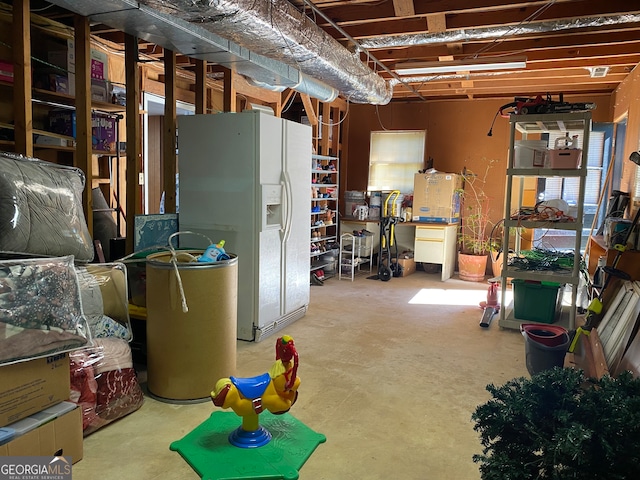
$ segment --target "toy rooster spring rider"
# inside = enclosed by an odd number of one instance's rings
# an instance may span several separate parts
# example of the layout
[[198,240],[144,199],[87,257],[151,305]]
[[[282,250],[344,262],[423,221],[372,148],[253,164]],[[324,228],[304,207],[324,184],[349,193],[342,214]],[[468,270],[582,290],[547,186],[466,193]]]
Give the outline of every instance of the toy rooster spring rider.
[[282,414],[288,411],[297,399],[300,380],[297,376],[298,362],[298,356],[293,339],[289,336],[285,335],[276,340],[276,359],[268,372],[254,377],[242,378],[231,377],[218,380],[211,395],[213,404],[224,409],[232,409],[238,416],[242,417],[242,425],[232,432],[229,436],[230,443],[240,448],[253,448],[265,445],[271,440],[271,434],[264,428],[259,425],[259,414],[266,409],[273,414]]

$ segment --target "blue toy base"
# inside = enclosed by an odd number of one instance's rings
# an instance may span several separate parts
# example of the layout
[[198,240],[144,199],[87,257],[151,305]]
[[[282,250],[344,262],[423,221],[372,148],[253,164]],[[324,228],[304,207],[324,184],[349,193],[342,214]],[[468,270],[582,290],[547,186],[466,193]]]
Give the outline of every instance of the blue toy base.
[[266,411],[260,414],[260,423],[271,435],[271,441],[258,448],[239,448],[231,444],[229,438],[242,420],[232,411],[214,411],[209,418],[181,439],[171,443],[170,450],[178,452],[202,479],[212,480],[235,479],[270,479],[295,480],[299,478],[299,471],[318,446],[326,441],[325,436],[312,430],[288,413],[280,415],[274,415]]
[[260,427],[255,431],[246,431],[241,427],[239,427],[229,435],[229,442],[233,445],[240,448],[254,448],[263,446],[270,442],[272,437],[269,431],[262,427]]

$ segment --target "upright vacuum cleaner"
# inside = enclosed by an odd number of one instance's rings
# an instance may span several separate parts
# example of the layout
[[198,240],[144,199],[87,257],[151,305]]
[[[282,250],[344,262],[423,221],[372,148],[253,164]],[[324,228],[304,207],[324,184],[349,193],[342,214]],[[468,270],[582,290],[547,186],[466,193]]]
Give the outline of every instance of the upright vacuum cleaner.
[[[380,257],[378,260],[378,280],[387,281],[393,276],[401,276],[401,266],[398,261],[398,247],[395,238],[395,224],[404,220],[398,216],[396,210],[396,201],[400,195],[400,191],[394,190],[386,197],[383,208],[383,214],[380,221]],[[392,261],[392,254],[391,247],[395,246],[395,262]],[[388,204],[391,200],[391,204],[390,213]],[[386,256],[386,262],[382,259]]]

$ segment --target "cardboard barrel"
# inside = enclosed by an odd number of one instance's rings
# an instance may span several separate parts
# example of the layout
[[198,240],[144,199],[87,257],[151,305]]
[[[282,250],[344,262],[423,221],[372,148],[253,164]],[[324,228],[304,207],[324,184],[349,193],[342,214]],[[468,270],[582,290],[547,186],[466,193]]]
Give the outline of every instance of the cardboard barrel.
[[[217,380],[234,375],[236,368],[238,261],[237,255],[229,254],[231,259],[209,263],[189,262],[189,257],[203,254],[202,250],[179,250],[177,254],[175,267],[170,252],[157,253],[147,257],[146,267],[147,345],[147,385],[150,394],[158,399],[185,403],[208,400]],[[179,280],[181,281],[188,312],[184,312]]]

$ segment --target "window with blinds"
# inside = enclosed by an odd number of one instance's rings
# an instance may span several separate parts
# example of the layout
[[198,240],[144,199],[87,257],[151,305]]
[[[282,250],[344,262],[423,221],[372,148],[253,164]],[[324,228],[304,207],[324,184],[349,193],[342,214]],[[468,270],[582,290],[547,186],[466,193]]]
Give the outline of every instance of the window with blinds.
[[414,176],[424,165],[424,157],[426,137],[426,131],[371,131],[368,191],[381,191],[398,190],[403,193],[412,192],[414,187]]
[[[596,206],[599,198],[603,176],[604,144],[605,135],[604,132],[592,131],[589,135],[588,160],[587,165],[587,173],[584,204]],[[579,185],[579,178],[562,178],[550,177],[546,179],[543,193],[544,195],[543,200],[558,199],[562,199],[571,205],[575,205],[578,199]],[[549,148],[553,148],[557,138],[562,138],[566,134],[553,132],[549,134]],[[569,136],[578,135],[579,148],[582,148],[582,137],[581,132],[569,132]]]

